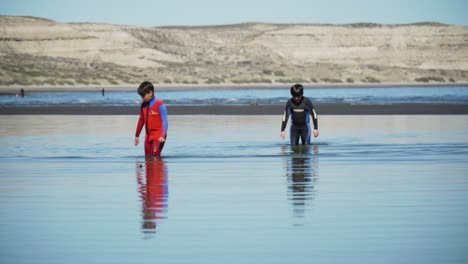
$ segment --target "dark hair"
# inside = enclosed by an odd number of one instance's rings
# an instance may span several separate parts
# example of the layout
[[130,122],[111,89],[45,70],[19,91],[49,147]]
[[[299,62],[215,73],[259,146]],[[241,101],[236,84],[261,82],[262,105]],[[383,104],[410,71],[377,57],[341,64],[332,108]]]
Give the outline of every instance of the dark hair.
[[148,81],[145,81],[141,83],[137,90],[138,94],[142,97],[143,97],[150,92],[150,91],[154,93],[154,87],[152,83]]
[[296,84],[292,86],[290,90],[291,94],[293,97],[302,96],[303,94],[303,90],[304,90],[302,85],[300,84]]

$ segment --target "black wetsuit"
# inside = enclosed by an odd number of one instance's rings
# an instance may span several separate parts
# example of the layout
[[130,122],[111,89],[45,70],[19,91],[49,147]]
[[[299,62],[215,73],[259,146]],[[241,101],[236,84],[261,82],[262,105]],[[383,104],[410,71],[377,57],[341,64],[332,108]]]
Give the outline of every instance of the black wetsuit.
[[299,139],[301,139],[302,144],[310,144],[311,135],[310,122],[310,116],[312,116],[313,123],[314,129],[318,129],[318,120],[314,108],[310,99],[306,97],[302,97],[299,102],[295,102],[293,99],[289,99],[286,105],[281,127],[281,131],[282,133],[285,129],[290,115],[292,123],[290,130],[290,140],[292,145],[299,145]]

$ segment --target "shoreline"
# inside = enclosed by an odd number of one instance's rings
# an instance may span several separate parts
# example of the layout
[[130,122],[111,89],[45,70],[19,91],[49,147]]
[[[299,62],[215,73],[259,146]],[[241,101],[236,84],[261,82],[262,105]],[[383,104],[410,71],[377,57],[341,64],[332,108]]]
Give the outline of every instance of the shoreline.
[[[106,92],[117,91],[132,91],[136,90],[139,84],[135,84],[134,86],[124,85],[107,85],[85,86],[75,85],[77,86],[24,86],[20,85],[8,86],[0,86],[0,95],[17,94],[21,88],[28,92],[80,92],[93,91],[100,92],[104,88]],[[196,85],[192,84],[154,84],[156,90],[170,90],[177,91],[200,90],[221,90],[244,89],[288,89],[294,84],[263,84],[254,83],[250,84],[200,84]],[[461,87],[468,86],[468,83],[338,83],[334,84],[326,83],[301,83],[306,88],[317,88],[328,89],[341,88],[339,89],[347,88],[351,89],[356,88],[390,88],[413,87]]]
[[[316,104],[315,107],[318,115],[421,115],[468,115],[468,104],[421,104],[408,104],[378,105],[329,104]],[[77,106],[55,106],[21,107],[6,107],[0,106],[0,115],[139,115],[139,106],[93,106],[79,105]],[[169,115],[277,115],[282,116],[284,109],[284,105],[202,105],[192,106],[168,105],[167,110]]]

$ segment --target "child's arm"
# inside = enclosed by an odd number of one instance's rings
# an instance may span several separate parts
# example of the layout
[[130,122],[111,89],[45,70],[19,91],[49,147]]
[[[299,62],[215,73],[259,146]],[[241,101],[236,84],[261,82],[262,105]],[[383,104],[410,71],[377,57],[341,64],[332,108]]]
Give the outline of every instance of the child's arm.
[[143,127],[144,123],[143,107],[142,109],[141,107],[140,112],[140,116],[138,121],[136,130],[135,135],[135,141],[134,143],[136,147],[139,143],[139,136]]
[[286,127],[290,114],[289,106],[290,101],[288,101],[285,108],[283,116],[281,128],[281,132],[280,136],[283,140],[285,137],[285,131],[284,131]]
[[168,121],[167,112],[166,108],[164,104],[161,104],[159,107],[159,109],[161,117],[163,128],[163,133],[161,137],[159,139],[160,142],[164,142],[166,138],[167,134],[168,126]]
[[318,137],[319,134],[318,129],[318,120],[317,115],[315,111],[314,107],[311,101],[308,99],[306,102],[307,106],[310,110],[310,114],[312,118],[314,128],[313,133],[314,137]]

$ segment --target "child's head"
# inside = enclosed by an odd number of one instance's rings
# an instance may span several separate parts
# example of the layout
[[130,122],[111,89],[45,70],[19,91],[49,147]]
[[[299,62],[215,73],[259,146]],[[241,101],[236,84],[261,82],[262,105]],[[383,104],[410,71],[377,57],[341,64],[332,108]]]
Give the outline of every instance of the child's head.
[[154,87],[152,83],[147,81],[141,83],[137,90],[138,94],[145,100],[146,98],[144,97],[148,97],[152,99],[154,92]]
[[303,91],[304,89],[302,85],[300,84],[296,84],[292,86],[290,90],[292,97],[297,100],[301,100],[300,99],[303,95]]

